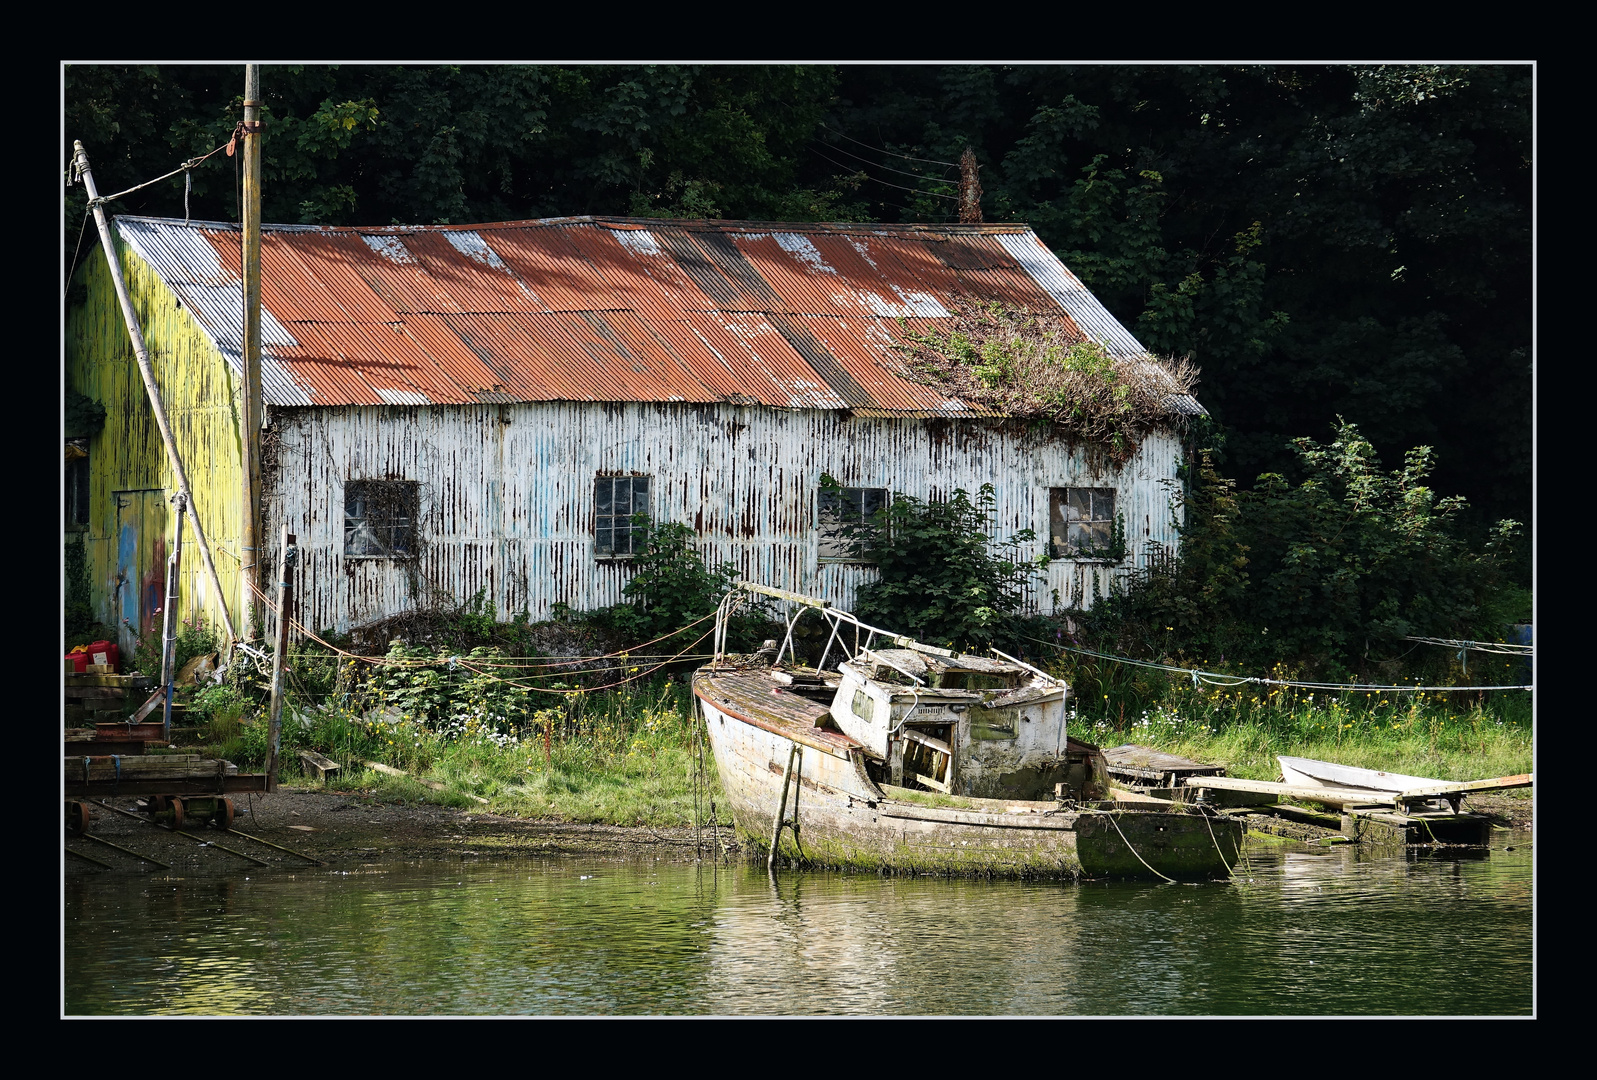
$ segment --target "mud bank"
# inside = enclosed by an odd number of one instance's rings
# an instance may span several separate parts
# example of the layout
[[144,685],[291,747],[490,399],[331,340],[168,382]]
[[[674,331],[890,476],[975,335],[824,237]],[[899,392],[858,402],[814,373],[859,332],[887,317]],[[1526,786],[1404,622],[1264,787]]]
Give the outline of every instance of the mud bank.
[[[67,838],[64,868],[68,875],[119,873],[232,874],[322,868],[352,872],[383,864],[573,856],[690,862],[717,852],[716,837],[731,858],[740,855],[730,824],[702,831],[697,843],[693,828],[642,828],[518,818],[416,802],[383,801],[356,793],[286,786],[271,795],[237,796],[234,829],[229,833],[204,825],[185,829],[181,836],[148,820],[131,797],[91,803],[90,837]],[[1488,814],[1502,827],[1532,828],[1534,798],[1500,795],[1470,798],[1467,809]],[[1333,832],[1303,825],[1293,838],[1312,841]]]
[[[691,861],[716,851],[715,832],[704,828],[697,852],[694,828],[636,828],[515,818],[418,802],[381,801],[352,793],[284,787],[272,795],[236,796],[233,829],[227,832],[205,825],[183,829],[184,836],[148,820],[131,797],[90,803],[89,837],[66,838],[67,851],[93,857],[98,863],[70,854],[64,856],[66,874],[140,873],[227,874],[324,868],[343,871],[391,863],[508,859],[577,855],[606,858]],[[731,827],[719,829],[721,845],[734,845]]]

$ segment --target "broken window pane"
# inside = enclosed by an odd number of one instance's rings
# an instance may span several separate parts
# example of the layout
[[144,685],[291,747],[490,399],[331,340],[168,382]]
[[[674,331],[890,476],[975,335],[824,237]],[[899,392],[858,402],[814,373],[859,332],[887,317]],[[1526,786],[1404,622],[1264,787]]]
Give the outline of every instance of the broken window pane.
[[1057,488],[1051,490],[1050,537],[1051,555],[1061,558],[1093,558],[1117,560],[1123,556],[1114,550],[1115,488]]
[[416,481],[394,480],[352,480],[345,483],[345,555],[400,558],[414,554],[419,500],[419,485]]
[[890,492],[885,488],[843,488],[825,487],[820,490],[818,497],[818,557],[822,560],[847,561],[863,561],[866,544],[876,513],[887,506]]

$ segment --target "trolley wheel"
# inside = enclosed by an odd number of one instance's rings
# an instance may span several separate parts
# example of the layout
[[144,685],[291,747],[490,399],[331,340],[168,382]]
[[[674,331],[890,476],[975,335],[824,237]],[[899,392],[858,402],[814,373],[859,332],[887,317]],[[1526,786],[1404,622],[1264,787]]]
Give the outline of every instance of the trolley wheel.
[[152,817],[160,814],[168,808],[168,796],[156,794],[149,797],[146,806],[146,810]]
[[90,821],[89,809],[87,804],[79,801],[70,800],[65,803],[66,821],[66,833],[70,836],[82,836],[87,832]]
[[215,827],[223,831],[230,831],[234,818],[234,806],[230,799],[223,797],[216,800],[212,821]]
[[184,828],[185,818],[183,800],[177,797],[173,797],[168,800],[168,804],[171,814],[171,828],[176,829]]

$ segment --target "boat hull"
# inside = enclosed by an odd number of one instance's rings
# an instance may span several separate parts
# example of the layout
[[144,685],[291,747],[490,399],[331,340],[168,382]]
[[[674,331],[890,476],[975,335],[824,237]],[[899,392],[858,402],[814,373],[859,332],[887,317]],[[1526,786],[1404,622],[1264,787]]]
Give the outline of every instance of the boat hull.
[[1226,876],[1240,854],[1241,823],[1181,813],[1073,811],[1054,803],[938,797],[878,786],[867,774],[863,752],[846,737],[802,723],[802,709],[774,715],[701,673],[694,685],[724,791],[741,841],[762,858],[768,853],[791,755],[793,759],[785,820],[799,822],[796,838],[792,828],[781,829],[776,855],[794,862],[816,866],[886,872],[1045,878],[1107,877],[1200,879]]

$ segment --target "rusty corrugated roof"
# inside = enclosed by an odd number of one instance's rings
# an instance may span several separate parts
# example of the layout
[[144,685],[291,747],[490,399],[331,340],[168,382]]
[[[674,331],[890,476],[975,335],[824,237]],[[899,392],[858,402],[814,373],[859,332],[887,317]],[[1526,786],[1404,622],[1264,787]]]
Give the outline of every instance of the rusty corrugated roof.
[[[985,411],[908,378],[893,346],[907,326],[925,330],[961,299],[992,300],[1060,313],[1116,356],[1139,357],[1147,352],[1027,227],[1015,225],[919,226],[765,223],[580,217],[469,226],[361,227],[263,226],[263,391],[272,405],[430,404],[558,400],[732,403],[803,409],[850,409],[877,415],[968,415]],[[123,216],[116,219],[122,238],[161,276],[237,370],[240,365],[242,287],[239,274],[240,230],[232,224]],[[1190,398],[1171,402],[1176,412],[1202,411]]]

